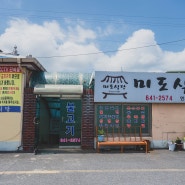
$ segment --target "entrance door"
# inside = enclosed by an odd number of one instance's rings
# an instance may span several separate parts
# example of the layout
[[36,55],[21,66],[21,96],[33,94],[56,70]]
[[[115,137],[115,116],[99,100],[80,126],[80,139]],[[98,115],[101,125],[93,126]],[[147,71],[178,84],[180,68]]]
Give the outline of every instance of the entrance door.
[[81,100],[61,100],[61,116],[59,140],[59,147],[62,148],[69,148],[69,147],[73,148],[77,148],[81,146],[81,125],[82,109]]
[[39,116],[40,120],[39,129],[39,148],[54,148],[59,146],[59,127],[61,119],[61,109],[60,111],[61,105],[60,106],[61,101],[60,98],[50,97],[40,97],[39,101],[40,107]]

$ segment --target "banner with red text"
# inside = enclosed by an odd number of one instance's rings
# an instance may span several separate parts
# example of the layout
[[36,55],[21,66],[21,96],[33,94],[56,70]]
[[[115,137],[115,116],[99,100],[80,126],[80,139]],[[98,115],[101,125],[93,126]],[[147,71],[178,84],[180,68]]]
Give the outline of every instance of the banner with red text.
[[22,74],[19,68],[18,67],[8,66],[2,67],[1,65],[0,70],[0,112],[20,112],[21,110],[21,101],[22,83]]

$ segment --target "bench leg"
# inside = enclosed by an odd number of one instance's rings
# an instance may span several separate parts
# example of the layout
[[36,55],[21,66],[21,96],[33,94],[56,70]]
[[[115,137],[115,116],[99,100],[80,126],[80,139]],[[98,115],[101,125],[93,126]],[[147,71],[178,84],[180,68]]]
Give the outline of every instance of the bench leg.
[[98,154],[100,151],[98,142],[96,145],[96,150]]
[[123,153],[123,146],[121,146],[121,153]]
[[145,149],[147,154],[148,152],[148,145],[147,141],[145,141],[146,143],[145,147],[147,148]]

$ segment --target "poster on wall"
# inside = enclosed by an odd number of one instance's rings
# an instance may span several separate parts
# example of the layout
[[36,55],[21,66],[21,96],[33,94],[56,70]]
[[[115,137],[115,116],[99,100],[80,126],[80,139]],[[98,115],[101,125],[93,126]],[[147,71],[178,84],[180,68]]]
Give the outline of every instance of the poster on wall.
[[82,108],[81,104],[81,100],[62,100],[61,105],[61,111],[62,119],[60,127],[60,141],[59,145],[62,146],[80,146],[81,144],[81,120],[82,114],[81,110]]
[[4,66],[0,66],[0,112],[21,112],[21,108],[22,84],[22,74],[19,68],[19,67]]
[[94,102],[114,102],[143,103],[185,103],[185,73],[160,73],[138,72],[117,72],[95,71],[95,89]]
[[120,129],[124,127],[126,129],[128,129],[134,127],[140,128],[141,126],[142,132],[142,133],[149,134],[150,134],[150,105],[148,104],[96,104],[96,123],[97,129],[102,129],[102,128],[111,133],[114,128],[114,133],[119,133]]
[[127,126],[125,127],[130,128],[133,126],[140,126],[142,129],[142,133],[148,133],[149,131],[149,105],[145,104],[127,104],[123,105],[123,126]]
[[122,119],[121,115],[122,113],[122,109],[121,105],[114,105],[108,104],[104,105],[103,104],[99,105],[96,105],[96,121],[98,128],[98,129],[105,128],[119,128],[122,124]]

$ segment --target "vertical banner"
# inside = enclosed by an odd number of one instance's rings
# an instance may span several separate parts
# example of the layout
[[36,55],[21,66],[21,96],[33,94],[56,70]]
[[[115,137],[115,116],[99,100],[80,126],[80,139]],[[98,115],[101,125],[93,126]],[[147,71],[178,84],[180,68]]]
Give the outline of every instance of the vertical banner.
[[17,67],[5,66],[1,66],[0,69],[0,112],[21,112],[21,101],[22,83],[22,74],[19,68]]
[[60,127],[60,146],[80,146],[81,144],[81,123],[82,111],[81,100],[62,100],[61,105],[61,111],[62,119]]

